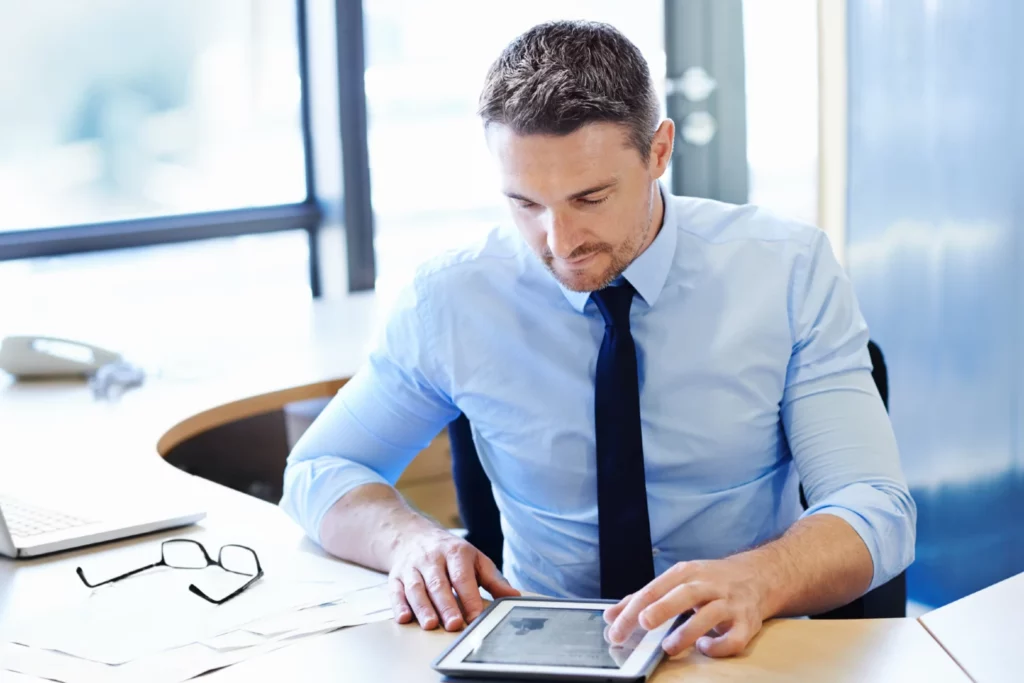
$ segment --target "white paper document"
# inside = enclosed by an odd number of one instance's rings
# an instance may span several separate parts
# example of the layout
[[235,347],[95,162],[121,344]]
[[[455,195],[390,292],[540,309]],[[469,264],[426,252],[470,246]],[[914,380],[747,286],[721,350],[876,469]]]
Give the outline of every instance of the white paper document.
[[50,651],[44,651],[8,643],[0,646],[0,680],[4,680],[5,671],[9,671],[61,683],[160,683],[181,683],[210,671],[226,667],[286,646],[290,641],[276,640],[246,649],[220,652],[198,644],[192,644],[119,665],[108,665]]
[[337,599],[344,591],[336,585],[320,583],[300,583],[263,578],[242,594],[222,605],[211,604],[187,590],[192,582],[214,597],[228,594],[244,582],[245,578],[214,567],[204,570],[191,571],[160,568],[96,589],[83,600],[40,615],[5,632],[5,639],[30,647],[53,650],[106,664],[121,664],[150,654],[215,637],[256,619],[300,607]]
[[272,615],[247,623],[242,626],[246,631],[266,636],[318,632],[331,627],[335,628],[389,618],[392,614],[389,597],[382,585],[349,593],[342,599],[314,605],[300,609]]
[[[164,601],[204,601],[188,592],[173,599],[156,599],[172,613],[174,620],[147,619],[141,605],[134,608],[127,601],[136,594],[125,592],[112,599],[112,591],[96,591],[87,601],[41,617],[17,630],[19,642],[0,644],[0,675],[5,670],[57,681],[92,683],[96,681],[115,682],[177,683],[283,647],[301,637],[391,618],[391,612],[385,585],[343,593],[340,586],[317,582],[305,584],[272,585],[261,593],[260,608],[246,607],[217,615],[204,607],[164,605]],[[87,635],[81,629],[108,628],[116,630]],[[268,608],[273,604],[287,606],[274,612]],[[165,644],[183,640],[188,641],[174,646]],[[244,619],[258,611],[257,619]],[[126,624],[136,624],[136,634]],[[207,619],[197,619],[196,611]],[[106,617],[97,613],[111,611]],[[123,660],[130,652],[136,655]]]

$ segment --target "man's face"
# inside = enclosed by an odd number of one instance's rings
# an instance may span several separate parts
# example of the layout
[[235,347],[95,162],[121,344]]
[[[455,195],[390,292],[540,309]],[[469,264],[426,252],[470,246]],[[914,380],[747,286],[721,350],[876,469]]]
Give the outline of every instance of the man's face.
[[573,291],[595,291],[611,283],[654,239],[661,216],[656,180],[663,174],[671,155],[674,131],[672,121],[664,121],[655,134],[650,159],[644,160],[629,142],[627,127],[613,123],[591,123],[568,135],[518,135],[505,125],[490,124],[487,131],[488,144],[497,158],[505,195],[509,198],[513,218],[523,238],[561,284]]

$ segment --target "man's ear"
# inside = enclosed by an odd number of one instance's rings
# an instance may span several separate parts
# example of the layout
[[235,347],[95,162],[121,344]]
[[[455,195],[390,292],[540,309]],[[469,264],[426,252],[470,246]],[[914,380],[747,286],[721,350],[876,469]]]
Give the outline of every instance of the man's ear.
[[675,135],[675,129],[674,122],[670,119],[664,119],[653,135],[650,156],[648,166],[652,178],[658,179],[664,175],[672,158]]

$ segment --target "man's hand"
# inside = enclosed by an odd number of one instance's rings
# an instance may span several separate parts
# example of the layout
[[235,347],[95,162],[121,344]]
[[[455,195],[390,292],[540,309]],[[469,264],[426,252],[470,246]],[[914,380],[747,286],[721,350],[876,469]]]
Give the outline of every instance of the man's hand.
[[333,555],[389,574],[389,589],[394,616],[399,623],[407,623],[414,617],[424,629],[435,629],[441,622],[447,630],[458,630],[481,613],[484,606],[478,587],[486,588],[495,598],[519,595],[487,557],[474,547],[411,508],[395,489],[387,485],[374,483],[358,487],[341,498],[326,513],[320,527],[320,544]]
[[693,645],[706,655],[718,658],[741,653],[761,628],[763,621],[776,616],[816,614],[845,604],[866,592],[872,580],[872,556],[856,531],[841,518],[828,514],[819,514],[800,519],[780,538],[754,549],[720,560],[684,562],[677,564],[643,588],[606,611],[605,618],[609,624],[608,637],[613,643],[622,643],[637,626],[650,630],[691,610],[696,612],[663,641],[663,648],[672,656]]
[[520,596],[519,592],[508,583],[491,560],[469,543],[443,529],[429,529],[405,538],[395,549],[390,563],[389,586],[394,616],[399,623],[408,623],[415,616],[422,629],[431,630],[442,624],[447,631],[458,631],[478,616],[485,608],[478,587],[486,588],[495,598]]
[[641,590],[625,598],[605,612],[605,621],[610,624],[607,634],[613,644],[622,644],[638,626],[649,631],[691,610],[696,611],[663,641],[663,649],[672,656],[694,645],[704,654],[715,658],[740,654],[759,631],[766,614],[766,591],[753,564],[740,556],[721,560],[681,562],[672,567]]

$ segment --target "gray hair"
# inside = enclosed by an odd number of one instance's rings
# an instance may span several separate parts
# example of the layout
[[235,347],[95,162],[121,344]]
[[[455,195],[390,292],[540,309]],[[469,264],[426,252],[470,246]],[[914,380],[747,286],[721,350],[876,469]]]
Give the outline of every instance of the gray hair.
[[540,134],[567,135],[590,123],[607,122],[623,124],[629,129],[629,139],[644,161],[649,157],[653,134],[659,122],[660,107],[647,64],[639,49],[620,32],[608,24],[586,21],[556,21],[535,26],[512,41],[490,67],[479,102],[479,113],[485,124],[497,123],[506,125],[519,135]]

